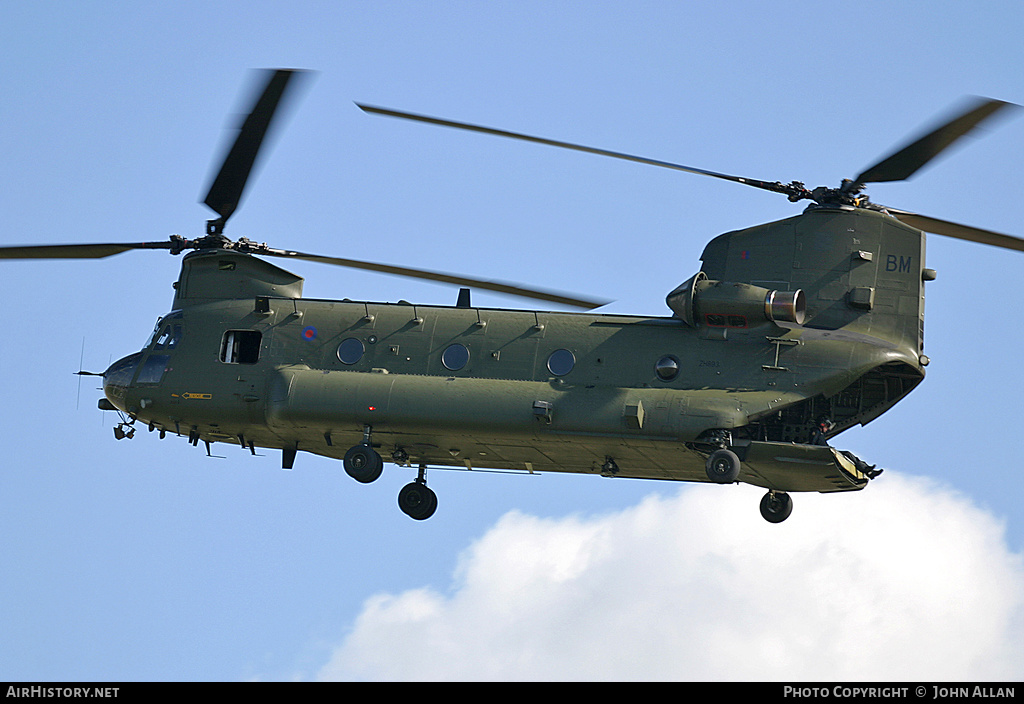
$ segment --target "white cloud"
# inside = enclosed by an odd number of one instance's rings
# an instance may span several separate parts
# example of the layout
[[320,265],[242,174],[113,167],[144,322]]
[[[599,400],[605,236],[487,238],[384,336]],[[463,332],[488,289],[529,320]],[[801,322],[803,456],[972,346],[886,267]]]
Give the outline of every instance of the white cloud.
[[466,551],[449,592],[426,588],[369,598],[351,633],[319,674],[320,679],[428,680],[528,680],[657,679],[814,681],[1020,679],[1024,606],[1024,569],[1020,556],[1007,549],[1001,523],[963,497],[924,480],[893,475],[853,495],[796,495],[794,515],[780,526],[764,523],[757,510],[759,489],[691,486],[670,497],[651,496],[636,506],[611,515],[543,519],[515,512],[508,514]]

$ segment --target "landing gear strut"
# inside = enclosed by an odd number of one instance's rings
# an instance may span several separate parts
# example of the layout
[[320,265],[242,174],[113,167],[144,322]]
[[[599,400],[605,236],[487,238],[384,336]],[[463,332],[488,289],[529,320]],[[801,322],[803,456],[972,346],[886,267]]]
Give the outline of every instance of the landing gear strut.
[[371,483],[380,477],[383,469],[383,461],[381,457],[372,447],[370,435],[371,427],[365,426],[363,442],[350,448],[346,453],[343,460],[343,465],[346,473],[360,483]]
[[739,476],[741,464],[738,456],[731,450],[722,448],[711,453],[706,462],[706,472],[709,479],[714,482],[725,484],[736,482]]
[[705,466],[707,477],[711,482],[725,484],[737,482],[741,469],[741,461],[738,455],[730,448],[733,444],[732,433],[726,429],[713,429],[701,434],[701,452],[707,452],[709,444],[713,449],[707,456]]
[[433,515],[437,507],[437,496],[431,489],[426,486],[426,465],[420,464],[418,477],[411,483],[402,488],[398,496],[398,504],[403,513],[416,520],[425,520]]
[[766,521],[773,523],[780,523],[788,518],[792,512],[793,506],[791,497],[786,492],[770,491],[765,494],[760,503],[760,510],[763,517]]

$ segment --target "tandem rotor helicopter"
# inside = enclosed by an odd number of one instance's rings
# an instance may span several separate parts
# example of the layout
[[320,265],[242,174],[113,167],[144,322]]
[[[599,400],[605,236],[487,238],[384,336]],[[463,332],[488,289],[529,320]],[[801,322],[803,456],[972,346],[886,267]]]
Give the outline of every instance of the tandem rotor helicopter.
[[[223,233],[238,205],[265,134],[297,71],[267,71],[265,85],[226,156],[204,201],[217,215],[196,240],[174,235],[166,241],[1,247],[0,259],[97,259],[137,249],[165,249],[184,256],[170,312],[160,318],[146,347],[115,362],[103,374],[101,409],[121,412],[114,436],[131,438],[137,426],[198,442],[235,444],[255,455],[257,447],[282,450],[282,467],[291,469],[300,450],[341,460],[348,475],[365,484],[380,477],[386,459],[419,472],[397,497],[402,512],[419,521],[433,515],[438,499],[426,483],[427,467],[595,474],[612,477],[751,484],[767,489],[759,508],[768,522],[783,522],[792,512],[791,492],[860,490],[882,471],[828,442],[849,427],[874,421],[924,379],[923,328],[924,287],[936,274],[925,266],[925,231],[1024,252],[1023,239],[872,203],[863,192],[866,183],[904,180],[980,123],[1011,105],[997,100],[978,100],[972,107],[835,188],[755,180],[579,145],[361,104],[364,112],[529,141],[718,178],[811,202],[795,217],[719,235],[704,248],[701,270],[668,294],[669,317],[653,317],[473,307],[468,290],[479,288],[592,310],[605,302],[506,283],[280,249]],[[261,257],[305,260],[445,282],[462,287],[455,306],[302,298],[303,279]]]

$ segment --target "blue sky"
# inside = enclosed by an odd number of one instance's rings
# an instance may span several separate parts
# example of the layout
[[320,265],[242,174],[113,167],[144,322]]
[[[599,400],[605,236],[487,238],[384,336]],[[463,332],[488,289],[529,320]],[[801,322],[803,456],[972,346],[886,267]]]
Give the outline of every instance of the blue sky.
[[[95,262],[7,262],[0,277],[0,424],[4,453],[0,474],[0,680],[614,679],[1019,679],[1024,589],[1021,459],[1016,451],[1023,334],[1017,320],[1021,254],[932,236],[928,250],[927,353],[932,360],[926,381],[887,415],[834,441],[888,470],[864,491],[848,496],[798,495],[789,521],[770,527],[756,514],[760,490],[565,476],[431,474],[441,505],[429,522],[411,522],[394,501],[409,472],[389,465],[375,485],[356,485],[335,462],[303,454],[289,473],[275,452],[258,458],[228,446],[213,460],[181,439],[114,441],[115,416],[97,411],[95,381],[72,376],[138,350],[170,303],[179,261],[163,253],[135,252]],[[365,115],[354,100],[536,134],[759,179],[838,185],[973,94],[1024,103],[1020,3],[823,3],[299,2],[4,2],[0,29],[5,90],[0,109],[2,244],[159,240],[200,234],[209,211],[198,203],[257,67],[300,67],[318,71],[281,130],[228,233],[277,247],[504,279],[614,299],[607,312],[665,315],[664,295],[697,271],[702,245],[721,232],[790,216],[801,209],[778,196],[699,176]],[[1021,236],[1017,182],[1024,151],[1024,116],[1016,115],[951,151],[907,182],[873,186],[876,202]],[[296,262],[309,296],[454,304],[455,288]],[[475,291],[479,305],[529,307],[531,303]]]

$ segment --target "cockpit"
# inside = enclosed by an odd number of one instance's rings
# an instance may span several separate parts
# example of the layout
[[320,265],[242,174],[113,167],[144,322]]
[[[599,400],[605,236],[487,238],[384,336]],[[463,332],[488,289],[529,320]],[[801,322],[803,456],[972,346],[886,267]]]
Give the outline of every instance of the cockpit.
[[150,337],[142,351],[127,356],[113,363],[103,374],[105,395],[109,401],[117,407],[123,407],[128,388],[133,383],[142,385],[159,383],[169,367],[173,351],[181,342],[184,331],[182,311],[173,311],[158,320]]

